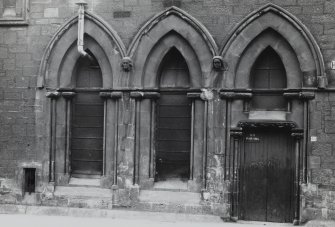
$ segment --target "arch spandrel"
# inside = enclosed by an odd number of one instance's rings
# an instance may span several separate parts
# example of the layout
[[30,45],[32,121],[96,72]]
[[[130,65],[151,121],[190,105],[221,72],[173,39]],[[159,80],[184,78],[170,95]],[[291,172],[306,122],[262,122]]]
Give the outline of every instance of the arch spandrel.
[[[135,68],[133,72],[132,84],[129,86],[138,87],[152,87],[152,84],[146,84],[147,80],[143,76],[147,77],[147,73],[152,74],[157,72],[150,72],[144,67],[147,67],[151,54],[155,52],[153,49],[159,47],[160,50],[164,46],[169,49],[171,48],[171,44],[165,44],[168,39],[162,38],[174,32],[179,38],[175,39],[176,43],[175,47],[183,53],[182,49],[187,49],[191,48],[195,54],[188,56],[182,55],[188,63],[192,62],[195,58],[199,59],[197,61],[200,66],[200,75],[210,80],[209,75],[212,69],[211,64],[212,58],[217,54],[217,47],[212,37],[202,24],[185,12],[176,7],[171,7],[154,17],[145,24],[136,35],[129,48],[128,55],[133,59]],[[204,85],[201,81],[201,86],[205,86],[211,83],[211,81],[206,80]],[[186,43],[185,47],[181,46],[179,49],[177,46],[182,43]],[[182,39],[184,41],[177,41]],[[193,65],[192,65],[192,67],[198,67]],[[187,60],[191,58],[193,60]]]
[[[225,74],[225,80],[221,86],[229,88],[230,87],[236,87],[231,81],[237,81],[235,77],[237,71],[237,67],[245,50],[250,46],[257,37],[268,29],[272,29],[282,36],[283,38],[289,45],[298,59],[298,66],[301,72],[296,74],[296,76],[301,76],[306,75],[313,78],[308,78],[313,82],[301,84],[298,87],[304,86],[313,87],[317,85],[317,78],[325,76],[324,65],[323,59],[320,50],[311,34],[301,22],[291,14],[285,10],[273,4],[269,4],[252,13],[234,28],[233,32],[225,42],[221,54],[226,62],[228,63],[228,70]],[[300,78],[301,81],[306,80],[306,78]]]
[[[71,55],[71,59],[73,58],[77,59],[79,56],[72,52],[71,48],[77,39],[77,26],[78,18],[75,16],[62,26],[56,33],[48,45],[42,59],[39,72],[38,87],[48,87],[54,89],[64,85],[68,85],[68,81],[61,81],[63,77],[61,73],[65,71],[61,68],[64,66],[64,59]],[[89,45],[98,52],[96,57],[98,58],[99,64],[104,62],[109,63],[100,65],[103,68],[111,68],[112,70],[108,75],[104,75],[104,77],[108,76],[112,78],[108,79],[104,79],[106,83],[104,81],[104,87],[109,88],[113,86],[118,86],[117,83],[118,79],[114,75],[121,74],[118,66],[125,55],[125,48],[121,40],[115,31],[108,26],[102,19],[86,11],[85,16],[85,35],[92,38],[91,41],[86,43],[84,48],[88,48]],[[106,58],[105,60],[99,59],[100,54],[102,58]]]

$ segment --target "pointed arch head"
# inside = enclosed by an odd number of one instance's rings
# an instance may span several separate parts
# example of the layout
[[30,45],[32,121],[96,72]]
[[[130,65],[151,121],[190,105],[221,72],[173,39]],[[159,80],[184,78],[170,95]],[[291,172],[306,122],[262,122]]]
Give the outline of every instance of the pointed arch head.
[[[151,59],[151,54],[155,53],[154,48],[157,48],[167,50],[171,48],[168,40],[174,35],[176,43],[175,47],[181,52],[187,63],[189,56],[184,55],[185,50],[193,52],[192,58],[196,58],[200,66],[200,73],[205,77],[209,75],[211,71],[211,63],[213,56],[215,56],[217,52],[217,47],[214,40],[206,28],[201,23],[179,8],[173,6],[158,14],[148,21],[139,31],[130,45],[128,54],[133,60],[135,68],[133,78],[134,83],[130,86],[141,87],[147,87],[152,85],[141,83],[147,81],[143,78],[144,72],[147,72],[148,61]],[[164,51],[161,52],[163,55]]]
[[[39,88],[47,87],[53,89],[61,87],[65,88],[72,87],[72,71],[80,57],[76,45],[77,41],[78,17],[74,16],[63,25],[57,31],[50,41],[43,55],[39,70],[38,83]],[[96,58],[101,68],[104,88],[110,88],[116,85],[117,78],[113,78],[113,75],[117,75],[118,66],[121,60],[126,54],[125,47],[117,33],[110,27],[99,17],[89,12],[85,12],[85,38],[85,44],[84,48],[90,51]]]
[[[245,77],[247,68],[241,68],[246,64],[250,66],[261,51],[268,46],[271,46],[277,53],[283,61],[287,74],[288,83],[292,88],[307,87],[312,87],[317,86],[317,78],[321,76],[325,76],[324,61],[320,50],[313,36],[303,24],[295,17],[290,13],[280,7],[270,3],[250,14],[234,28],[230,36],[227,38],[221,51],[221,55],[228,64],[229,68],[225,75],[225,79],[220,86],[228,87],[243,88],[247,87],[246,82],[239,81]],[[287,61],[287,57],[291,58],[292,62]],[[247,54],[249,59],[245,58]]]

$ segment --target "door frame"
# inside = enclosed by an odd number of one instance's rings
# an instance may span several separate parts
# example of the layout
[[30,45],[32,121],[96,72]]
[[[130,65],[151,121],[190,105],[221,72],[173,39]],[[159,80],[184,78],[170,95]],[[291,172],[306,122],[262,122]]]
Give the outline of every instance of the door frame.
[[304,130],[297,127],[296,123],[291,121],[255,120],[246,120],[238,122],[237,127],[230,129],[231,143],[229,154],[230,160],[229,162],[230,166],[230,181],[231,185],[230,190],[230,214],[231,218],[235,219],[239,219],[241,210],[240,203],[241,205],[241,200],[240,191],[242,182],[240,182],[240,168],[242,164],[241,161],[241,148],[243,141],[242,139],[246,129],[271,127],[272,128],[286,128],[290,134],[294,139],[294,155],[295,159],[294,168],[294,190],[292,198],[292,202],[294,205],[293,210],[294,208],[293,224],[299,225],[301,200],[300,199],[300,190],[302,182],[301,175],[303,168],[307,167],[303,167],[302,162],[307,154],[303,150],[303,144]]

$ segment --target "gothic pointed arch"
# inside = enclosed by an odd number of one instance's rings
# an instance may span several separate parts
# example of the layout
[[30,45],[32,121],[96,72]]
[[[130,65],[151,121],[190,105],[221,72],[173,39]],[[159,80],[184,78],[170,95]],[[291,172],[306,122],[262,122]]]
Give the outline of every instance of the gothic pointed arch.
[[266,30],[254,39],[251,43],[244,51],[239,61],[236,66],[235,76],[234,81],[229,82],[229,86],[234,86],[237,88],[251,88],[250,79],[252,68],[255,62],[258,57],[265,49],[270,48],[278,55],[283,63],[286,72],[287,78],[287,88],[296,88],[300,87],[303,82],[302,79],[302,72],[299,66],[299,61],[294,51],[290,45],[279,33],[274,30],[270,28]]
[[[38,88],[47,87],[53,89],[60,87],[71,87],[71,73],[77,61],[80,57],[76,49],[77,33],[77,27],[78,17],[74,16],[61,27],[57,31],[49,43],[44,53],[40,66],[38,82]],[[103,75],[103,87],[110,88],[117,85],[117,80],[116,76],[119,72],[119,65],[121,60],[126,54],[125,47],[117,33],[99,17],[89,12],[85,12],[85,44],[84,48],[93,53],[101,68]]]
[[[323,58],[320,50],[313,36],[303,24],[294,16],[282,8],[270,3],[250,14],[236,26],[230,36],[227,38],[221,51],[221,55],[228,64],[228,70],[225,74],[224,81],[221,81],[221,86],[230,88],[233,87],[238,88],[247,86],[238,77],[242,74],[246,75],[246,68],[243,73],[239,66],[243,65],[243,57],[249,52],[249,62],[252,66],[252,61],[266,46],[257,40],[261,39],[276,50],[284,62],[287,55],[294,60],[295,66],[288,62],[284,63],[286,70],[291,70],[291,73],[288,72],[288,80],[294,80],[294,87],[317,87],[318,77],[325,77],[325,71]],[[268,37],[264,40],[265,35]],[[252,49],[255,51],[248,51]]]
[[[211,63],[213,56],[217,55],[217,47],[213,38],[204,26],[194,18],[182,10],[173,6],[155,16],[144,25],[139,31],[130,45],[127,55],[133,59],[135,68],[131,86],[138,87],[151,87],[154,85],[146,79],[147,73],[157,75],[157,72],[148,70],[151,65],[149,60],[160,48],[162,56],[158,57],[161,59],[168,50],[172,47],[172,43],[176,43],[174,45],[181,53],[189,65],[194,61],[199,64],[200,72],[196,72],[202,77],[201,81],[206,81],[205,77],[209,77],[211,70]],[[206,86],[206,84],[198,81],[199,86]],[[191,73],[191,79],[198,76]]]

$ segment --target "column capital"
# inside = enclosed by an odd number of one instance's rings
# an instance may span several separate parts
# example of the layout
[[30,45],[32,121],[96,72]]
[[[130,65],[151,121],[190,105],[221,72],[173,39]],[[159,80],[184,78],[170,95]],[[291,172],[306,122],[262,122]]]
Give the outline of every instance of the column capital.
[[77,94],[74,92],[61,92],[61,96],[65,98],[66,99],[71,99]]
[[47,97],[51,99],[56,99],[60,96],[60,92],[56,91],[51,91],[46,93],[46,97]]
[[134,91],[130,92],[130,97],[136,99],[158,99],[160,97],[160,93],[158,92],[149,92],[137,91]]
[[237,99],[243,99],[241,100],[247,99],[251,99],[253,95],[252,94],[251,92],[241,92],[227,91],[223,91],[225,92],[220,92],[220,98],[223,99],[231,99],[229,100]]
[[201,99],[201,92],[188,92],[187,95],[188,98],[191,99]]
[[237,139],[241,137],[243,134],[243,129],[240,127],[233,127],[235,128],[231,128],[230,131],[230,135],[235,138]]
[[292,129],[291,132],[291,136],[297,139],[302,139],[304,135],[303,130],[304,129],[294,128],[296,129]]

